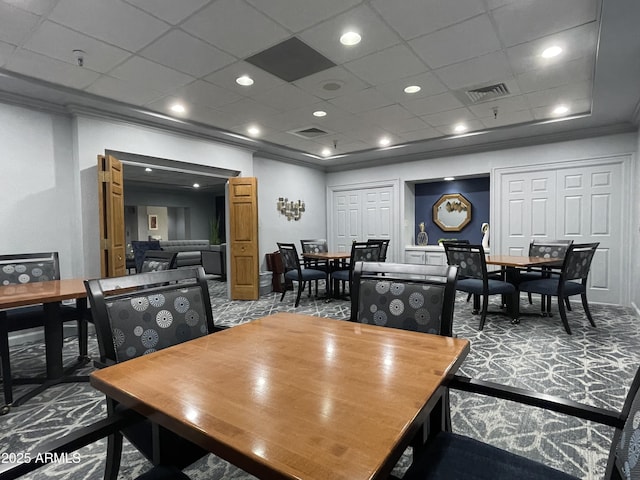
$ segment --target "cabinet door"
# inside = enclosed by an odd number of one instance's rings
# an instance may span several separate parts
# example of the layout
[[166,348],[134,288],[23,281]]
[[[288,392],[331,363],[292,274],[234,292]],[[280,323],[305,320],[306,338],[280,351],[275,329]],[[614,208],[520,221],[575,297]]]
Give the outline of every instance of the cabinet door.
[[405,263],[412,264],[425,264],[425,252],[415,251],[405,251]]
[[426,264],[434,266],[442,266],[447,265],[445,252],[426,252],[425,255]]

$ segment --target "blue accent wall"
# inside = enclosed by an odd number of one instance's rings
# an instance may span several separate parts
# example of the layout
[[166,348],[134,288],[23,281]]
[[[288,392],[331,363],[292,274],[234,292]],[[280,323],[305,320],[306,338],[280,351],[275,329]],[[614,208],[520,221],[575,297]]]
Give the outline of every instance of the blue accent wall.
[[[455,238],[461,240],[468,240],[473,244],[480,244],[483,236],[481,229],[482,223],[489,222],[490,206],[490,177],[415,184],[415,224],[414,243],[417,243],[417,235],[420,230],[419,226],[420,222],[425,222],[425,230],[428,236],[428,244],[432,245],[436,244],[440,238]],[[471,221],[459,232],[446,232],[442,230],[433,222],[432,213],[435,202],[444,194],[459,193],[469,200],[472,205]]]

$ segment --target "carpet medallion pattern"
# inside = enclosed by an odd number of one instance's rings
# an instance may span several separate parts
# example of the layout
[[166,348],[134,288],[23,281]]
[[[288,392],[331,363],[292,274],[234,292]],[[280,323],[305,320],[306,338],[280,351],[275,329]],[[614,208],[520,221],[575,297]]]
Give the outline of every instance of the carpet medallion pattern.
[[[590,326],[579,303],[574,302],[573,310],[567,314],[574,335],[566,335],[557,312],[551,319],[533,315],[539,311],[539,303],[529,306],[524,295],[521,301],[521,323],[513,326],[496,304],[491,304],[484,331],[478,331],[479,316],[473,315],[465,294],[457,297],[453,329],[454,335],[471,340],[471,352],[461,368],[461,374],[556,395],[604,408],[620,410],[634,374],[640,363],[640,321],[632,309],[593,304],[591,309],[597,328]],[[451,395],[453,429],[456,431],[540,461],[583,479],[598,479],[603,477],[613,429],[569,417],[494,399],[454,391]],[[37,444],[55,438],[105,415],[104,397],[87,383],[74,383],[53,387],[0,418],[0,454],[25,452]],[[289,311],[346,320],[350,314],[350,303],[345,300],[327,301],[303,294],[299,308],[293,308],[294,294],[289,291],[282,302],[278,293],[263,295],[258,301],[228,301],[225,296],[226,284],[214,280],[209,283],[215,323],[230,327],[281,311]],[[55,464],[39,470],[23,478],[37,480],[60,478],[78,480],[102,478],[106,443],[101,441],[79,450],[78,463]],[[193,479],[230,479],[247,480],[255,477],[210,454],[184,471]],[[16,376],[36,376],[45,370],[43,344],[35,343],[11,347],[12,365]],[[130,479],[145,472],[151,466],[136,450],[125,442],[119,479]],[[77,354],[77,341],[71,337],[65,341],[65,362],[71,362]],[[406,454],[393,472],[400,476],[411,458]],[[97,358],[96,337],[90,337],[90,353]],[[87,375],[94,367],[88,366],[78,372]],[[16,387],[14,395],[18,396],[26,387]]]

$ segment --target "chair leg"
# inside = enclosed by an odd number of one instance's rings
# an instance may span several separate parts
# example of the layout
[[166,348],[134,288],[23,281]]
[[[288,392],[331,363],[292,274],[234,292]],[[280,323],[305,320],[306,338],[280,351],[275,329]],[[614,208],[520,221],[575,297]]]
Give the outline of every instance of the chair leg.
[[532,300],[532,296],[531,292],[527,292],[528,297],[528,301],[531,306],[533,304]]
[[468,303],[472,297],[472,294],[470,293],[468,293],[467,300],[466,299],[467,303]]
[[[592,317],[589,309],[587,300],[586,293],[582,293],[581,296],[582,304],[586,315],[590,323],[593,327],[596,327],[595,323]],[[568,302],[568,297],[567,300]]]
[[565,299],[565,303],[567,311],[572,311],[569,297],[566,297]]
[[6,318],[6,312],[2,311],[0,315],[0,369],[2,373],[4,396],[4,404],[0,409],[0,415],[3,415],[9,412],[9,405],[13,404],[12,383],[12,375],[10,363],[10,356],[8,338],[8,328]]
[[482,309],[480,322],[479,326],[479,330],[483,330],[483,329],[485,322],[488,309],[488,295],[482,295]]
[[298,282],[298,289],[295,303],[294,307],[297,308],[299,304],[302,292],[305,288],[305,283],[307,282]]
[[564,326],[567,333],[571,335],[572,333],[568,323],[565,308],[564,299],[562,298],[558,298],[558,306],[561,318]]
[[473,309],[472,314],[478,314],[478,313],[480,309],[480,296],[476,294],[474,294],[473,297]]

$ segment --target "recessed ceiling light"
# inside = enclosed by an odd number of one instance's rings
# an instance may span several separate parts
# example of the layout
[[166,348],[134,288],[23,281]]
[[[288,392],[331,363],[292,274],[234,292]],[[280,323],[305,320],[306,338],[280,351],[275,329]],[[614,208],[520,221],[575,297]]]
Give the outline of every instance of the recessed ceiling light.
[[193,188],[199,188],[200,186],[198,183],[194,183],[193,186]]
[[569,112],[569,110],[568,106],[564,105],[557,105],[553,110],[553,114],[556,115],[563,115]]
[[186,111],[185,106],[179,103],[174,103],[176,104],[171,105],[170,109],[174,112],[177,113],[183,113]]
[[145,170],[147,172],[152,172],[152,169],[148,167],[146,167]]
[[379,140],[379,145],[385,147],[383,146],[388,146],[391,142],[391,141],[388,137],[384,137]]
[[468,127],[465,124],[458,124],[454,127],[454,131],[458,133],[466,132]]
[[412,85],[404,88],[404,92],[410,94],[419,92],[421,89],[421,87],[417,85]]
[[329,156],[331,154],[331,150],[328,148],[324,148],[321,152],[322,155],[325,156]]
[[361,42],[361,35],[356,32],[351,31],[345,33],[340,37],[340,41],[343,45],[347,46],[351,46],[356,45]]
[[545,49],[540,55],[544,58],[552,58],[558,55],[563,52],[562,48],[556,45],[557,46],[552,46]]
[[444,181],[451,181],[455,180],[455,177],[444,177]]
[[324,111],[320,110],[312,112],[314,113],[312,114],[317,117],[323,117],[327,115],[328,114]]
[[256,136],[254,135],[259,135],[261,131],[260,130],[259,128],[255,126],[252,126],[247,129],[247,132],[251,135]]
[[243,86],[249,86],[253,85],[254,81],[252,78],[247,75],[242,75],[244,76],[241,76],[236,79],[236,83]]

